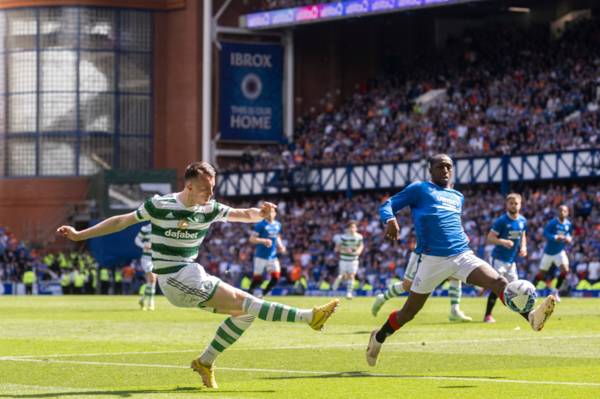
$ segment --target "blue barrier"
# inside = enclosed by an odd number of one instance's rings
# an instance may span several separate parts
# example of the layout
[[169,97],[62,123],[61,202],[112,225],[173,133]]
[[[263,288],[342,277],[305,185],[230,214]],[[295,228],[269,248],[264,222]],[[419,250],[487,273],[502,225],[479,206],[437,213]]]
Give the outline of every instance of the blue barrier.
[[[241,172],[226,172],[219,175],[216,191],[222,197],[277,195],[297,192],[312,193],[354,192],[364,190],[384,190],[402,187],[416,180],[425,180],[429,177],[426,159],[412,161],[379,163],[355,165],[342,165],[326,167],[299,167],[287,169]],[[500,184],[502,192],[508,191],[510,182],[592,178],[600,176],[600,149],[587,149],[546,153],[542,153],[508,156],[454,158],[455,166],[454,176],[456,185],[489,184]]]

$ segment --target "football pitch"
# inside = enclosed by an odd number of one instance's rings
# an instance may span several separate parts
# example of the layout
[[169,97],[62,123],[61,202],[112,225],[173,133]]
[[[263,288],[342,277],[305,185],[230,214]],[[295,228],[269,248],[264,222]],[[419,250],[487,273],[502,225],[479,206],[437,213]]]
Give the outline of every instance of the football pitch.
[[[456,325],[447,321],[449,303],[447,298],[432,298],[416,319],[389,339],[384,346],[377,367],[371,368],[365,362],[365,350],[370,331],[381,324],[391,310],[404,302],[403,298],[388,301],[377,318],[370,315],[371,298],[342,299],[342,305],[320,334],[301,324],[255,321],[240,340],[217,359],[218,390],[202,389],[199,377],[188,366],[211,339],[224,317],[193,309],[176,309],[162,297],[158,298],[156,312],[143,312],[138,309],[136,297],[0,297],[0,398],[312,398],[583,398],[600,398],[600,299],[563,299],[543,331],[537,334],[518,316],[498,305],[495,309],[496,324],[480,323],[485,305],[484,297],[463,299],[462,309],[478,321]],[[323,298],[277,297],[278,301],[297,306],[310,306],[323,302]]]

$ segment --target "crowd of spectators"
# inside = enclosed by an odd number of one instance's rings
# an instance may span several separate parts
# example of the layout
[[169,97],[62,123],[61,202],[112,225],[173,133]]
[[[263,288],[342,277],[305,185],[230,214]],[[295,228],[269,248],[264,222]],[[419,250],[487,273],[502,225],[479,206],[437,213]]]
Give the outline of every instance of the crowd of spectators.
[[[547,26],[534,27],[526,31],[496,27],[467,34],[462,39],[449,42],[443,54],[413,59],[393,76],[357,85],[356,92],[337,107],[333,105],[335,94],[329,93],[309,114],[297,119],[294,138],[291,143],[262,147],[251,147],[242,162],[232,165],[222,165],[229,170],[286,169],[302,166],[321,166],[352,163],[387,162],[419,159],[442,151],[457,156],[514,154],[600,147],[599,97],[600,93],[600,23],[595,19],[580,22],[567,28],[559,39],[551,39]],[[414,100],[436,88],[443,91],[438,101],[419,105]]]
[[[123,267],[99,268],[97,262],[87,251],[57,252],[48,252],[41,254],[36,250],[30,248],[26,241],[17,239],[8,229],[0,227],[0,284],[12,284],[24,283],[27,293],[53,292],[51,286],[60,286],[59,290],[65,294],[93,294],[97,293],[106,294],[133,294],[138,292],[140,288],[145,282],[145,274],[139,260],[134,260]],[[39,284],[40,290],[32,289],[32,286]],[[0,293],[4,290],[0,286]]]
[[36,251],[29,248],[25,241],[19,240],[6,228],[0,227],[0,281],[14,282],[21,281],[25,272],[40,264]]
[[[378,205],[391,193],[362,193],[349,198],[342,195],[310,195],[281,198],[276,202],[279,208],[278,217],[283,226],[282,238],[288,251],[281,257],[283,284],[292,284],[302,278],[314,288],[324,282],[331,283],[337,272],[338,258],[334,251],[336,235],[342,234],[348,222],[353,219],[358,222],[359,232],[365,237],[365,250],[361,257],[358,278],[361,285],[382,289],[394,279],[402,278],[410,252],[416,246],[409,211],[402,211],[398,216],[401,229],[400,240],[394,243],[384,240],[383,227],[378,217]],[[554,216],[559,204],[567,204],[574,227],[574,242],[567,250],[573,271],[567,283],[569,288],[587,288],[600,281],[600,184],[579,185],[528,186],[520,191],[524,197],[522,214],[528,219],[528,257],[518,261],[519,277],[531,280],[537,271],[544,247],[543,227]],[[61,285],[63,293],[113,293],[135,294],[143,283],[143,272],[136,260],[122,268],[110,269],[98,268],[94,260],[87,252],[48,253],[41,256],[5,229],[0,229],[0,283],[22,283],[25,271],[34,270],[38,282],[54,282]],[[240,285],[242,278],[251,276],[254,248],[248,240],[253,226],[237,223],[218,223],[213,225],[201,249],[198,261],[211,273],[235,285]],[[463,224],[470,240],[471,247],[481,258],[488,259],[493,246],[486,244],[485,239],[494,220],[504,212],[504,198],[496,187],[483,186],[461,189],[465,196]],[[231,205],[248,206],[252,203],[238,203]]]
[[[283,227],[282,237],[289,253],[280,256],[284,276],[290,283],[298,279],[300,270],[309,283],[319,286],[322,281],[331,282],[337,271],[338,260],[334,250],[334,239],[337,234],[342,234],[349,219],[358,221],[359,231],[365,238],[365,251],[361,257],[358,277],[362,285],[368,284],[376,289],[382,289],[394,278],[401,278],[415,241],[409,212],[403,211],[399,216],[401,239],[395,243],[384,241],[383,227],[378,218],[378,207],[386,196],[372,193],[357,195],[351,198],[334,195],[281,199],[278,203],[279,211],[278,217]],[[591,283],[598,279],[600,254],[600,185],[585,186],[558,186],[528,187],[521,191],[524,197],[523,215],[528,219],[528,257],[518,262],[520,277],[531,280],[536,273],[543,251],[544,243],[543,230],[545,223],[555,216],[559,204],[567,204],[571,210],[570,217],[575,227],[574,240],[568,252],[572,268],[577,272],[571,274],[570,287],[576,287],[581,279],[591,277]],[[209,271],[236,285],[243,276],[251,275],[254,248],[248,241],[252,227],[246,225],[225,223],[212,225],[209,235],[203,245],[199,260]],[[485,243],[486,236],[494,220],[504,212],[504,197],[495,189],[482,187],[462,190],[466,197],[463,215],[463,223],[473,249],[481,258],[488,259],[493,247]]]

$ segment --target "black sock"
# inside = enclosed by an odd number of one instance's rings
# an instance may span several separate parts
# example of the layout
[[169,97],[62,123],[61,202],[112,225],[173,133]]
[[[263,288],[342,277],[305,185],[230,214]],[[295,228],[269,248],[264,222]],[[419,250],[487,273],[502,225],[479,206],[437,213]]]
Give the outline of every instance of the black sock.
[[522,313],[520,313],[521,316],[525,318],[525,320],[529,321],[529,317],[528,317],[531,312],[530,310],[530,312]]
[[251,285],[249,289],[249,293],[252,294],[256,288],[260,286],[262,282],[262,280],[258,279],[253,279]]
[[487,316],[492,314],[492,311],[495,305],[497,300],[497,296],[495,293],[491,292],[488,297],[485,316],[486,315]]
[[273,278],[269,281],[269,282],[264,291],[263,290],[263,295],[267,295],[276,284],[277,284],[278,280],[279,279]]
[[383,343],[386,339],[388,336],[392,335],[395,331],[390,324],[389,321],[386,321],[376,334],[375,338],[379,343]]
[[533,283],[534,286],[537,286],[538,282],[544,279],[545,279],[546,275],[547,272],[545,272],[539,271],[534,278]]
[[561,273],[557,279],[556,290],[559,291],[563,283],[566,276],[567,275],[565,275]]

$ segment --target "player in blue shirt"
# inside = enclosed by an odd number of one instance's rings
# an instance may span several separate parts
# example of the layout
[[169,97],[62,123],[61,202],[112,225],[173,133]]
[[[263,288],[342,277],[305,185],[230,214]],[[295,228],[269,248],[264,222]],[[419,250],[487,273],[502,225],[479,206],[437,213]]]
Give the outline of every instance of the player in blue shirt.
[[264,220],[255,225],[254,230],[249,240],[250,243],[256,245],[254,260],[254,273],[252,283],[248,292],[252,293],[260,286],[263,280],[263,275],[265,271],[270,273],[271,278],[268,284],[263,291],[262,295],[267,295],[270,291],[277,283],[280,277],[280,264],[277,255],[278,252],[285,253],[286,249],[282,242],[281,237],[282,226],[280,222],[275,220],[276,215],[276,211],[273,207]]
[[560,301],[558,294],[560,288],[569,271],[569,260],[564,247],[572,242],[572,234],[573,228],[572,224],[567,218],[569,214],[569,208],[565,205],[561,205],[558,210],[558,216],[547,223],[544,229],[544,236],[547,240],[538,273],[535,277],[533,284],[536,286],[539,281],[546,278],[548,272],[553,265],[557,266],[561,270],[557,280],[556,289],[553,290],[553,295]]
[[[495,245],[491,255],[491,264],[494,269],[510,283],[518,279],[515,260],[519,256],[523,257],[527,256],[526,230],[527,220],[520,213],[522,202],[522,198],[520,194],[512,193],[506,197],[506,213],[496,219],[492,227],[487,236],[487,242]],[[493,292],[489,293],[484,322],[491,323],[495,323],[492,312],[498,296]]]
[[[381,308],[389,299],[400,296],[405,292],[409,291],[416,274],[418,262],[419,254],[413,250],[410,255],[404,274],[402,281],[391,285],[386,289],[384,293],[377,295],[371,309],[372,315],[376,317]],[[468,322],[473,321],[471,317],[466,315],[460,308],[460,303],[462,295],[462,280],[452,279],[448,279],[448,295],[450,299],[450,312],[448,317],[451,322]]]
[[[395,240],[399,239],[400,228],[394,215],[404,207],[410,207],[418,244],[415,252],[420,253],[417,271],[407,299],[401,310],[392,312],[383,326],[371,333],[366,353],[366,360],[369,365],[374,366],[384,341],[397,330],[414,318],[420,310],[435,287],[445,280],[451,277],[491,290],[504,302],[504,290],[508,282],[501,276],[486,262],[475,256],[468,246],[468,239],[460,222],[464,199],[463,195],[450,187],[453,170],[453,161],[448,155],[439,154],[432,157],[428,163],[432,181],[424,182],[418,181],[411,184],[382,204],[380,208],[380,218],[386,225],[385,235],[388,239]],[[555,298],[551,295],[537,308],[521,315],[528,320],[533,330],[540,331],[554,310]]]

